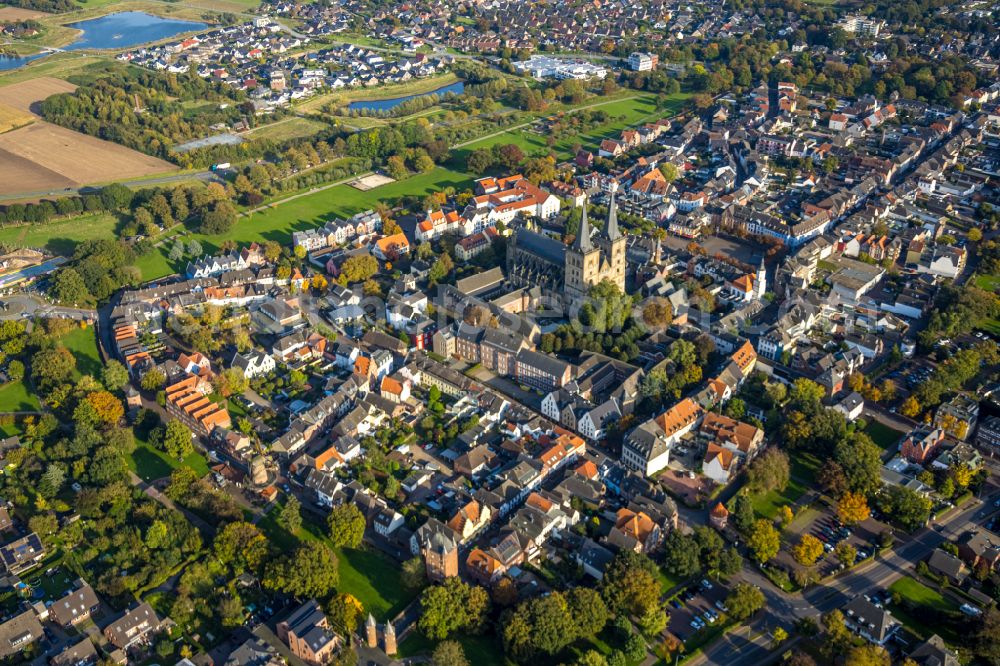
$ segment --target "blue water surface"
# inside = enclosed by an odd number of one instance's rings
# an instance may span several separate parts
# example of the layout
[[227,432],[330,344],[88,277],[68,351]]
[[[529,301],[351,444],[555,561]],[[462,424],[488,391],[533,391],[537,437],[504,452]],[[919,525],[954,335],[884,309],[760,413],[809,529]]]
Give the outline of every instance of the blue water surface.
[[181,33],[204,30],[208,25],[200,22],[163,18],[143,12],[130,11],[110,14],[102,17],[69,24],[69,27],[81,30],[82,34],[77,40],[64,49],[68,50],[95,49],[111,49],[124,48],[165,39]]
[[449,93],[461,94],[464,90],[464,82],[459,81],[435,90],[424,93],[394,98],[375,100],[364,100],[352,102],[348,105],[348,110],[388,110],[393,108],[406,101],[420,97],[437,94],[442,95]]
[[33,60],[43,57],[45,53],[36,54],[25,56],[12,56],[0,55],[0,71],[15,69],[24,65]]

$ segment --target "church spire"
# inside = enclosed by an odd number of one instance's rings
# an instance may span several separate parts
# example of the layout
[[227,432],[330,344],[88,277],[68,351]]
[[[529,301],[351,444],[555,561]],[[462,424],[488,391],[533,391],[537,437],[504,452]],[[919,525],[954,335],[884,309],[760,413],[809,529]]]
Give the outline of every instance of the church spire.
[[578,252],[583,253],[590,252],[593,248],[590,236],[590,229],[588,221],[588,200],[585,198],[582,208],[580,227],[572,245],[572,249]]
[[617,205],[615,200],[617,188],[617,184],[612,184],[609,206],[608,219],[606,224],[603,230],[603,234],[606,239],[612,241],[617,240],[620,236],[617,220]]

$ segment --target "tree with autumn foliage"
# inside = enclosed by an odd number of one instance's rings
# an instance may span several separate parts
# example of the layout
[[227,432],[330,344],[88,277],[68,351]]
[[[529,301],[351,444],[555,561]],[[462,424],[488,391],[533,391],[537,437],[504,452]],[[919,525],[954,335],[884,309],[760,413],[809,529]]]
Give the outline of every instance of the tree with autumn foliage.
[[837,506],[837,513],[840,521],[847,525],[852,525],[867,520],[870,515],[870,510],[865,497],[859,493],[847,492],[841,496]]
[[792,552],[793,556],[798,563],[804,566],[812,566],[822,557],[824,550],[823,543],[817,538],[810,534],[804,534],[798,543],[793,547]]
[[87,395],[86,400],[94,410],[99,419],[106,424],[111,425],[119,423],[124,415],[124,409],[120,400],[108,391],[97,391]]

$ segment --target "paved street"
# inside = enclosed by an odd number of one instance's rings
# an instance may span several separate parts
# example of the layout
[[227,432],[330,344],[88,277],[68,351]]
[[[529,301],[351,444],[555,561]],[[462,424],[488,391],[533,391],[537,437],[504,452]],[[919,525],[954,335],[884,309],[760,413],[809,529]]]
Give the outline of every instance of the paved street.
[[27,316],[48,318],[95,319],[97,314],[95,310],[54,306],[48,303],[39,296],[27,293],[19,293],[0,298],[0,320],[15,319],[20,319]]
[[770,639],[760,636],[780,626],[790,629],[796,620],[807,617],[817,619],[823,614],[840,607],[855,596],[885,588],[898,578],[908,574],[916,563],[924,558],[935,548],[947,539],[954,539],[967,529],[982,505],[981,500],[974,500],[967,507],[954,513],[936,526],[921,529],[881,558],[869,562],[827,584],[812,588],[803,593],[787,594],[777,589],[761,574],[748,564],[739,580],[756,585],[763,591],[767,600],[766,609],[750,626],[750,633],[744,628],[731,633],[708,648],[690,663],[734,666],[756,664],[765,661],[770,657]]

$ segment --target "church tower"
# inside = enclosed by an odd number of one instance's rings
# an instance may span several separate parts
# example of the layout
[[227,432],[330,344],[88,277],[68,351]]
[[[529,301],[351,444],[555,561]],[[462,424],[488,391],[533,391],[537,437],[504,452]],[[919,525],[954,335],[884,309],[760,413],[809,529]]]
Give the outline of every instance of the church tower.
[[617,285],[621,292],[625,294],[626,244],[626,239],[620,232],[617,221],[616,185],[612,184],[609,206],[608,219],[598,238],[597,242],[601,249],[605,263],[605,272],[593,281],[598,282],[603,279],[607,279]]
[[587,294],[591,285],[599,281],[598,277],[600,270],[601,250],[592,243],[591,232],[588,219],[588,205],[585,200],[582,209],[580,227],[572,245],[567,250],[565,254],[565,269],[564,273],[565,295],[569,298],[579,297]]
[[397,640],[394,626],[392,621],[388,620],[386,623],[384,633],[385,653],[391,657],[397,653]]
[[370,612],[366,622],[366,633],[367,645],[369,648],[373,648],[377,647],[378,642],[376,621]]
[[756,276],[755,289],[755,297],[762,300],[766,292],[766,273],[765,258],[762,254]]

